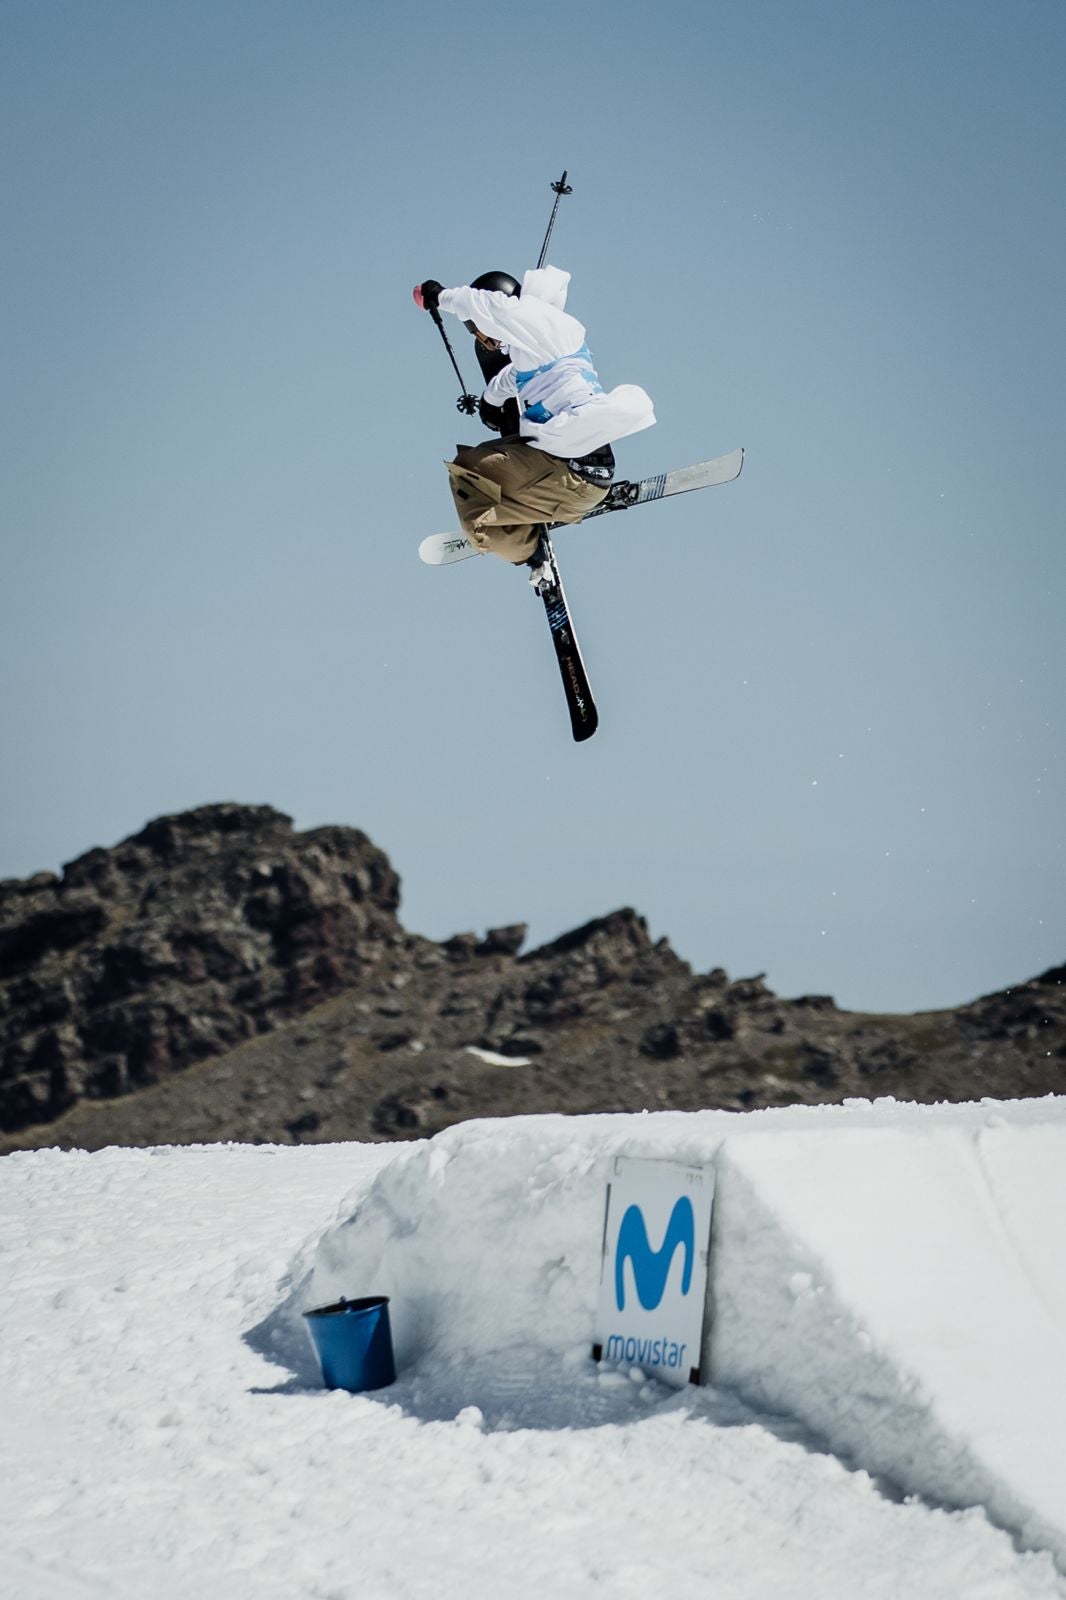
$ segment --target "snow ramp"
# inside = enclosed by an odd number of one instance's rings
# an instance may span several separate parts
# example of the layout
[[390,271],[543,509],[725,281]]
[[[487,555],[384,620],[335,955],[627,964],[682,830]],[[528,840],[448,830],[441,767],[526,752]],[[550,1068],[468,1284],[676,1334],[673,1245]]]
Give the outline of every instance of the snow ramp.
[[911,1492],[951,1506],[981,1505],[1028,1546],[1048,1548],[1066,1566],[1066,1127],[997,1125],[969,1131],[932,1121],[930,1128],[809,1132],[726,1141],[719,1151],[719,1213],[710,1338],[713,1381],[738,1390],[756,1406],[799,1417],[837,1453]]
[[800,1424],[810,1442],[879,1477],[891,1490],[950,1507],[978,1506],[1028,1547],[1049,1549],[1066,1569],[1066,1098],[1005,1104],[923,1107],[884,1102],[763,1112],[524,1118],[468,1123],[400,1152],[322,1237],[302,1304],[367,1293],[390,1294],[400,1384],[382,1394],[426,1418],[449,1416],[476,1405],[490,1426],[587,1426],[618,1420],[657,1387],[618,1381],[589,1361],[608,1171],[615,1155],[716,1163],[717,1177],[704,1345],[706,1381],[766,1414]]

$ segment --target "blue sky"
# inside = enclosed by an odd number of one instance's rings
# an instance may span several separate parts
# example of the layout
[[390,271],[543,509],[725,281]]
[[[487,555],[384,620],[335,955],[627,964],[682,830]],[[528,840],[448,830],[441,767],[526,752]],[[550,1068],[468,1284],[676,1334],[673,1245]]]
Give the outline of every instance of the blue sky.
[[[151,816],[222,798],[277,805],[304,827],[330,821],[363,827],[402,874],[406,923],[432,936],[525,919],[535,942],[629,902],[695,966],[765,973],[779,993],[828,992],[850,1008],[912,1010],[957,1003],[1066,959],[1062,438],[1066,9],[1056,3],[560,5],[495,12],[482,5],[55,3],[0,3],[2,482],[0,875],[23,876],[127,835]],[[457,385],[432,325],[410,303],[411,284],[534,264],[562,168],[575,187],[560,209],[550,258],[573,273],[572,297],[605,383],[640,382],[655,398],[658,426],[618,446],[622,474],[658,472],[745,445],[739,483],[559,535],[558,554],[602,715],[590,745],[572,745],[542,613],[519,576],[488,560],[433,572],[416,562],[418,539],[454,524],[442,460],[481,432],[454,410]],[[456,324],[459,360],[471,384],[476,365]]]

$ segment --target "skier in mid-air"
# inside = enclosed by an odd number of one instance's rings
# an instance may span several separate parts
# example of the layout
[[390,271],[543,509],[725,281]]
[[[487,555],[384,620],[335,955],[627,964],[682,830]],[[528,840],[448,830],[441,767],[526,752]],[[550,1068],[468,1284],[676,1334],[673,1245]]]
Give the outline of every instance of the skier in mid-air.
[[464,532],[477,548],[515,564],[527,563],[537,549],[541,524],[577,523],[606,497],[614,476],[613,442],[655,423],[652,401],[640,386],[624,384],[604,392],[585,342],[585,326],[564,310],[570,274],[549,265],[527,271],[520,283],[500,272],[483,274],[470,285],[448,289],[435,280],[426,280],[414,289],[415,304],[429,312],[447,311],[460,318],[475,336],[483,375],[490,376],[480,407],[482,420],[506,435],[472,447],[460,445],[448,466],[451,490]]

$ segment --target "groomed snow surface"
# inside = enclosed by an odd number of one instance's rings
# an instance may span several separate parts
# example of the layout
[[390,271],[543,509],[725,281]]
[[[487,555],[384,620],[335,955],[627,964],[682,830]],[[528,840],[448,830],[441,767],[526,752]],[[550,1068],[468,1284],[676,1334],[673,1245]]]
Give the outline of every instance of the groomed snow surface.
[[[889,1103],[757,1113],[518,1119],[464,1124],[431,1141],[406,1146],[210,1147],[14,1154],[0,1162],[0,1590],[3,1599],[350,1600],[380,1597],[713,1596],[718,1600],[990,1600],[1066,1593],[1066,1099],[930,1108]],[[678,1390],[590,1359],[608,1172],[615,1155],[717,1164],[703,1388]],[[399,1379],[369,1396],[324,1391],[300,1310],[338,1298],[389,1293]]]

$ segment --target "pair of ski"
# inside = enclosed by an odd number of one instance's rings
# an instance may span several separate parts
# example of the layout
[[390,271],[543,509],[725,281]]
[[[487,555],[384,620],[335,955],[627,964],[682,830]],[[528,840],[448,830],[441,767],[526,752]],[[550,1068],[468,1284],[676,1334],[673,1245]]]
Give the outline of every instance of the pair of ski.
[[[543,602],[563,684],[574,740],[579,742],[591,738],[598,725],[598,713],[574,630],[550,534],[559,524],[542,526],[537,550],[529,562],[536,592]],[[613,485],[606,498],[581,520],[587,521],[594,517],[685,492],[733,481],[741,472],[744,450],[738,450],[699,464],[634,482],[623,481]],[[481,553],[463,534],[429,535],[418,548],[421,560],[430,565],[452,564]]]

